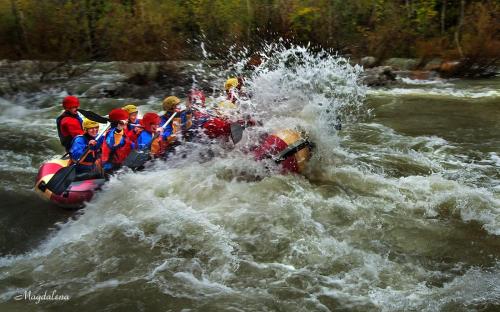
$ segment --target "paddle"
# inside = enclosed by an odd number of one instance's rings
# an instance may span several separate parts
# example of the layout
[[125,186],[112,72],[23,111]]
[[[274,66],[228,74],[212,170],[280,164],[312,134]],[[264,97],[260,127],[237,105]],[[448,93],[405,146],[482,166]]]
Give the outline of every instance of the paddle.
[[231,132],[230,133],[233,144],[237,144],[241,140],[243,136],[243,132],[245,128],[244,126],[237,122],[235,122],[231,124],[230,128]]
[[[81,162],[88,152],[92,146],[89,145],[84,152],[80,158],[73,164],[67,167],[62,168],[56,172],[47,184],[46,189],[50,190],[53,194],[59,195],[63,193],[76,178],[76,166]],[[110,125],[108,125],[94,140],[98,141],[103,134],[109,129]]]
[[277,164],[281,163],[283,161],[289,156],[301,150],[306,147],[311,146],[312,146],[312,143],[305,139],[300,139],[276,155],[271,157]]
[[95,121],[99,123],[105,124],[110,121],[109,120],[108,118],[98,115],[98,114],[91,111],[85,110],[79,108],[78,111],[79,112],[85,117],[93,121]]
[[[150,158],[150,153],[151,145],[155,139],[160,135],[157,131],[153,137],[150,143],[145,147],[139,150],[132,150],[131,152],[124,161],[122,165],[132,169],[136,169],[143,166]],[[178,114],[175,112],[160,128],[164,129],[174,118]]]
[[[108,118],[101,116],[94,112],[81,109],[78,109],[78,113],[79,112],[85,117],[96,122],[105,124],[106,123],[111,121]],[[137,124],[130,124],[134,127],[142,127],[141,125]]]

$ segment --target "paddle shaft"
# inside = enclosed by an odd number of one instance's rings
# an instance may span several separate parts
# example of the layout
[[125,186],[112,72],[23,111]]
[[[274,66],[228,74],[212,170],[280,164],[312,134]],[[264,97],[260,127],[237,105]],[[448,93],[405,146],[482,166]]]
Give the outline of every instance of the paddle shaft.
[[[88,152],[92,146],[89,144],[84,152],[76,162],[75,165],[79,164],[83,159],[84,157]],[[93,140],[98,141],[110,127],[112,125],[108,125],[102,132],[98,134],[98,136]]]
[[91,111],[80,109],[78,109],[78,112],[82,114],[85,117],[91,120],[95,121],[99,123],[105,123],[109,122],[109,119],[105,117],[98,115],[98,114]]
[[[153,137],[150,143],[145,147],[139,150],[133,150],[127,157],[124,161],[123,164],[131,169],[138,168],[144,165],[145,162],[147,162],[149,157],[142,157],[146,152],[150,150],[153,142],[160,134],[156,132]],[[164,129],[175,117],[177,114],[177,112],[174,112],[174,113],[160,128]],[[139,164],[135,163],[139,161]]]
[[174,112],[172,115],[172,116],[160,127],[164,129],[175,117],[177,114],[177,112]]
[[[177,112],[174,112],[170,118],[159,128],[164,129],[168,124],[170,124],[177,114]],[[142,150],[150,149],[154,139],[155,139],[160,135],[158,134],[160,133],[156,132],[153,137],[153,138],[149,144],[147,144],[149,145]]]
[[303,139],[297,143],[290,146],[278,154],[278,155],[270,157],[278,164],[283,161],[289,156],[301,150],[306,147],[311,145],[312,144],[308,141],[304,139]]

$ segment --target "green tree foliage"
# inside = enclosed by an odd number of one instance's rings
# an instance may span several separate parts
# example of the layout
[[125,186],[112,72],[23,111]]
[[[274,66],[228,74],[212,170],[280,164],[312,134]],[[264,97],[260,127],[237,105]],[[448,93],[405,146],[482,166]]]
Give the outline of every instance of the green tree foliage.
[[2,0],[0,4],[0,57],[14,59],[24,58],[62,60],[145,60],[188,59],[200,57],[199,41],[203,41],[208,51],[215,57],[224,57],[230,47],[246,48],[251,53],[259,48],[262,42],[283,38],[298,43],[335,50],[356,56],[372,55],[381,60],[393,56],[459,58],[494,58],[498,53],[500,0],[352,0],[348,1],[338,0]]

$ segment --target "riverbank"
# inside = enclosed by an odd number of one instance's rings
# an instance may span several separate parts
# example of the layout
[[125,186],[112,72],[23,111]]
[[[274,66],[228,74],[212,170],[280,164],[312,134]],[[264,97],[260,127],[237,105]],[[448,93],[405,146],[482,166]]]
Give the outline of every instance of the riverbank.
[[[24,92],[40,92],[44,89],[56,88],[63,89],[69,94],[78,94],[84,97],[95,98],[138,98],[145,99],[151,96],[155,96],[162,92],[185,92],[193,82],[193,77],[200,76],[196,81],[199,87],[206,90],[219,91],[222,85],[214,87],[211,81],[216,78],[222,83],[223,78],[217,77],[224,75],[234,75],[222,61],[201,61],[135,62],[93,62],[89,63],[53,62],[30,60],[18,61],[0,60],[0,96],[6,96]],[[391,58],[385,61],[378,67],[375,57],[365,57],[357,60],[350,60],[350,64],[362,66],[364,70],[360,78],[363,84],[374,87],[398,85],[403,79],[410,79],[418,81],[437,81],[448,78],[453,70],[459,66],[460,62],[446,62],[439,59],[434,59],[422,64],[418,59]],[[492,67],[489,71],[488,77],[493,79],[499,71],[497,67]],[[257,67],[261,60],[249,58],[247,63]],[[74,84],[75,79],[80,83]]]

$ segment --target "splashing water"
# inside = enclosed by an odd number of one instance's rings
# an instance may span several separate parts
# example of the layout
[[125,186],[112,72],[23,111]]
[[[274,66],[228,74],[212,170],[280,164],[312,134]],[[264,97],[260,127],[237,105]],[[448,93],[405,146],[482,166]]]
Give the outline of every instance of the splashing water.
[[[264,122],[263,131],[299,127],[308,132],[319,147],[304,176],[272,174],[238,149],[228,151],[224,147],[212,146],[216,157],[200,162],[208,147],[194,144],[185,147],[189,154],[181,153],[140,173],[125,173],[114,178],[78,216],[56,225],[57,229],[27,253],[0,257],[0,309],[36,309],[33,302],[11,299],[25,291],[43,295],[44,291],[70,295],[68,302],[42,301],[38,306],[48,310],[79,309],[119,311],[134,310],[157,310],[326,311],[331,310],[376,311],[468,311],[497,308],[499,304],[500,201],[498,156],[500,152],[494,143],[498,109],[488,103],[480,107],[490,110],[485,114],[465,105],[459,106],[485,130],[476,129],[476,140],[467,136],[467,123],[456,115],[457,103],[435,102],[425,106],[429,100],[416,98],[417,104],[384,94],[371,98],[368,90],[357,82],[362,68],[349,65],[346,59],[325,52],[313,53],[302,47],[283,48],[278,45],[268,45],[261,54],[263,63],[246,77],[246,88],[251,97],[243,101],[243,112],[254,114]],[[228,76],[244,72],[246,58],[241,58],[227,71],[208,74],[202,65],[194,65],[195,81],[209,83],[217,91]],[[2,146],[6,161],[13,162],[16,172],[33,161],[29,157],[19,157]],[[57,112],[41,110],[35,115],[47,125]],[[428,122],[432,115],[445,116],[457,123]],[[23,121],[9,103],[8,117],[18,124]],[[345,127],[337,132],[333,125],[339,115]],[[418,119],[418,127],[409,128],[413,117]],[[152,98],[146,107],[154,105]]]

